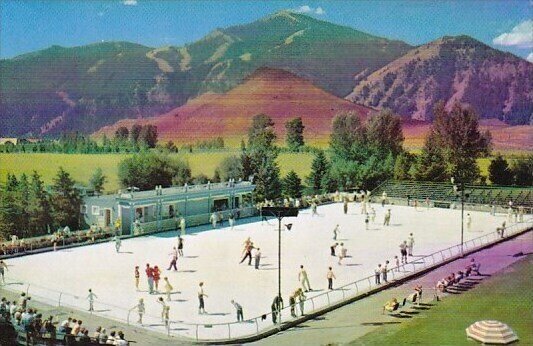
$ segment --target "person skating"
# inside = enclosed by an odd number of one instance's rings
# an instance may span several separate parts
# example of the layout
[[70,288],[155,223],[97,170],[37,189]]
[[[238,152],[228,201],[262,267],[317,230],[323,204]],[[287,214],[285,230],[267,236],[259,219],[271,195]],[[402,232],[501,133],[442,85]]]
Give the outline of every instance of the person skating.
[[299,304],[301,316],[304,316],[304,306],[306,298],[306,297],[302,289],[300,288],[298,289],[297,290],[297,297],[299,301]]
[[365,221],[364,219],[365,225],[365,230],[368,230],[369,228],[369,216],[368,213],[365,217]]
[[165,292],[167,296],[167,301],[171,301],[171,293],[173,289],[173,287],[170,283],[168,278],[166,277],[164,277],[165,286],[164,284],[164,286]]
[[348,250],[344,247],[344,243],[340,243],[340,247],[339,258],[338,264],[341,265],[342,260],[346,257],[347,251]]
[[396,271],[398,272],[400,271],[399,266],[400,268],[400,261],[398,257],[399,256],[394,256],[395,264]]
[[407,250],[408,244],[407,246],[407,241],[405,241],[399,245],[401,253],[401,260],[402,264],[407,263]]
[[384,207],[387,199],[387,195],[385,191],[384,191],[381,197],[381,203],[382,207]]
[[233,230],[235,222],[235,216],[233,212],[234,211],[231,211],[228,218],[229,226],[230,224],[230,229]]
[[271,305],[272,319],[273,323],[276,324],[278,320],[279,315],[281,311],[284,307],[284,303],[282,297],[278,295],[276,295]]
[[303,289],[307,292],[312,290],[309,282],[308,275],[302,264],[300,267],[300,271],[298,275],[298,279],[301,283]]
[[213,212],[210,217],[209,221],[211,222],[213,228],[214,230],[217,226],[218,219],[218,215],[214,212]]
[[330,266],[326,276],[328,281],[328,288],[329,290],[333,290],[333,279],[337,279],[336,278],[332,270],[332,266],[331,268]]
[[384,265],[382,266],[381,270],[383,281],[386,283],[388,283],[387,277],[388,271],[388,266],[389,262],[390,261],[386,260]]
[[175,246],[173,249],[171,253],[169,254],[171,257],[171,261],[169,267],[166,269],[169,270],[172,268],[174,268],[174,272],[175,271],[179,270],[177,268],[178,252]]
[[382,225],[386,226],[389,226],[390,224],[391,213],[391,209],[387,209],[387,211],[384,216],[384,224]]
[[371,222],[374,223],[375,223],[376,213],[375,209],[372,207],[370,208]]
[[159,297],[156,302],[160,304],[162,308],[161,313],[161,319],[163,323],[165,321],[165,317],[166,309],[167,305],[162,297]]
[[181,232],[181,236],[184,236],[186,233],[186,221],[184,217],[182,216],[180,219],[180,226]]
[[8,268],[7,264],[2,260],[0,260],[0,275],[2,279],[2,282],[5,286],[5,271],[9,271]]
[[135,286],[137,291],[139,291],[139,285],[140,277],[139,266],[135,266],[134,274],[135,282]]
[[154,292],[154,288],[153,290],[154,284],[154,275],[153,268],[151,268],[149,264],[146,264],[146,267],[145,272],[147,276],[148,287],[149,289],[149,294],[153,294]]
[[467,231],[471,231],[472,219],[470,214],[468,213],[467,212],[466,221]]
[[137,323],[141,324],[141,325],[143,324],[142,319],[145,312],[144,298],[140,298],[138,302],[132,309],[133,310],[137,310],[138,315],[139,317]]
[[344,198],[343,204],[343,208],[344,214],[347,214],[348,210],[348,199],[346,198]]
[[339,244],[340,243],[335,243],[331,246],[330,247],[331,256],[334,256],[335,258],[336,254],[336,248]]
[[245,254],[244,256],[239,263],[243,263],[248,257],[248,265],[251,265],[252,257],[252,250],[254,249],[253,242],[251,242],[246,246],[245,250]]
[[261,257],[261,253],[260,248],[257,248],[255,254],[254,253],[255,264],[255,269],[259,269],[259,266]]
[[337,240],[337,237],[340,232],[339,228],[339,224],[337,224],[333,230],[333,240]]
[[89,310],[87,310],[91,312],[94,311],[94,301],[97,297],[92,291],[92,289],[89,289],[88,292],[87,300],[89,301]]
[[312,215],[313,216],[317,215],[318,217],[317,207],[317,203],[313,201],[311,205]]
[[375,276],[375,284],[379,285],[381,283],[380,280],[381,273],[382,271],[381,264],[378,264],[377,268],[374,270]]
[[121,240],[119,236],[117,235],[115,235],[114,239],[116,251],[118,253],[120,252],[121,244]]
[[242,322],[243,320],[243,309],[241,305],[233,300],[231,300],[231,304],[235,307],[236,311],[237,318],[237,322]]
[[178,255],[183,257],[184,256],[183,251],[184,241],[182,237],[180,236],[178,236]]
[[410,234],[407,241],[408,254],[409,256],[413,256],[413,249],[415,242],[414,238],[413,233],[410,233]]
[[158,294],[159,292],[158,286],[159,284],[161,272],[157,265],[153,267],[153,279],[155,287],[155,290]]
[[294,318],[298,317],[297,316],[295,312],[296,300],[296,291],[291,295],[289,297],[289,303],[291,315]]
[[199,302],[199,314],[204,314],[206,313],[205,308],[205,303],[204,298],[206,298],[208,297],[207,293],[206,295],[203,288],[204,284],[205,283],[201,282],[199,284],[198,296]]

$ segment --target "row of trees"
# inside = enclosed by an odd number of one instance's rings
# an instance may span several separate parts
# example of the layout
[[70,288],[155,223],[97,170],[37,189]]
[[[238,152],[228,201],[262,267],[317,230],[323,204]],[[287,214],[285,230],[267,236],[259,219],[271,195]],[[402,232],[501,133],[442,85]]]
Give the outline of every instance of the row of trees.
[[10,235],[15,234],[20,237],[35,236],[45,234],[52,228],[68,226],[72,229],[79,229],[80,208],[82,200],[78,189],[75,188],[75,183],[67,172],[60,168],[49,191],[46,189],[40,175],[34,171],[30,178],[23,173],[18,179],[15,175],[8,174],[6,184],[0,191],[0,238],[8,239]]

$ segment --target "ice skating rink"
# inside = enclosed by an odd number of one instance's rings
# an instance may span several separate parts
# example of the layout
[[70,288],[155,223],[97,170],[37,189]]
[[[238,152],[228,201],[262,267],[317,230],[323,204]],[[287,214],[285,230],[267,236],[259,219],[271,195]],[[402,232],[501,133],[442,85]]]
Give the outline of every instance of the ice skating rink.
[[[127,310],[133,307],[141,296],[145,301],[146,309],[145,324],[165,332],[160,319],[161,306],[155,301],[160,295],[148,295],[144,268],[147,262],[162,269],[162,278],[166,276],[174,287],[170,309],[171,321],[175,322],[171,329],[175,333],[193,337],[196,330],[179,322],[210,324],[235,321],[235,309],[229,301],[233,299],[243,306],[245,319],[268,313],[278,285],[277,256],[278,242],[277,219],[270,219],[268,224],[259,222],[247,223],[239,219],[233,231],[228,227],[185,235],[184,240],[184,256],[178,259],[178,272],[167,271],[173,246],[177,246],[177,231],[124,240],[120,253],[116,253],[113,242],[34,255],[8,260],[9,270],[6,279],[20,283],[7,285],[12,290],[25,290],[29,282],[29,294],[56,304],[62,291],[62,304],[88,310],[87,294],[90,287],[98,298],[95,303],[96,313],[122,320],[127,319]],[[388,259],[394,266],[393,255],[400,256],[399,245],[412,232],[415,238],[414,255],[410,260],[460,243],[460,210],[419,207],[417,211],[413,207],[372,205],[377,213],[376,219],[366,231],[359,204],[350,203],[348,213],[344,215],[342,203],[317,207],[319,216],[312,216],[309,209],[301,211],[299,217],[283,219],[283,223],[293,223],[292,231],[282,231],[282,290],[284,302],[288,306],[288,297],[300,284],[298,280],[299,265],[305,265],[313,292],[308,293],[308,298],[324,292],[327,288],[326,272],[331,265],[337,278],[334,282],[335,288],[373,274],[373,268]],[[465,211],[465,241],[493,231],[508,217],[502,214],[492,216],[485,212],[469,212],[472,217],[472,229],[467,231]],[[256,247],[260,247],[263,255],[259,271],[246,263],[238,264],[242,256],[243,242],[249,236]],[[334,243],[332,230],[337,223],[341,227],[337,242],[344,243],[350,257],[345,259],[342,265],[337,264],[338,259],[330,256],[330,246]],[[207,315],[199,315],[197,294],[199,281],[205,282],[204,291],[209,296],[205,300]],[[137,264],[141,268],[140,292],[134,287],[134,268]],[[383,226],[384,213],[389,207],[392,213],[390,227]],[[137,316],[133,311],[129,322],[135,323]],[[159,290],[163,292],[164,283],[162,279]],[[227,328],[220,332],[227,335]]]

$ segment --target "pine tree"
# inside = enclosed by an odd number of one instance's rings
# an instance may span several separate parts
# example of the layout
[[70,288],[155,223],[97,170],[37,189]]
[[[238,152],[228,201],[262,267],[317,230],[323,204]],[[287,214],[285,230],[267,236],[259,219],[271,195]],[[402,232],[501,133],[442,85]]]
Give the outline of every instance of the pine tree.
[[285,123],[286,131],[286,142],[287,146],[290,151],[297,151],[304,146],[304,138],[303,134],[305,127],[303,124],[301,116],[288,121]]
[[448,181],[450,176],[447,171],[447,167],[443,152],[434,139],[435,134],[431,132],[425,140],[425,144],[420,155],[416,159],[414,177],[416,180],[429,181]]
[[314,194],[319,194],[325,191],[323,184],[324,177],[328,174],[329,169],[330,165],[325,154],[322,150],[317,152],[312,162],[310,175],[307,178],[307,183],[312,189]]
[[301,180],[296,173],[292,170],[291,170],[283,180],[283,196],[293,198],[297,198],[301,197],[302,193],[302,187]]
[[520,186],[533,186],[533,155],[527,155],[529,156],[522,157],[514,161],[511,167],[512,174],[514,178],[514,184]]
[[39,174],[35,171],[34,171],[31,178],[29,199],[28,202],[29,224],[29,229],[32,235],[41,235],[45,233],[51,223],[50,206],[49,197],[44,187],[44,184]]
[[499,154],[490,162],[488,169],[489,175],[489,179],[493,185],[513,185],[513,175],[509,166],[508,162]]
[[53,220],[56,226],[60,227],[64,226],[68,226],[72,229],[78,229],[79,227],[80,206],[82,201],[79,192],[75,187],[75,183],[67,172],[60,166],[57,176],[53,180],[51,200],[50,198]]
[[92,176],[90,180],[90,186],[94,189],[95,193],[99,195],[103,193],[104,187],[105,182],[106,184],[107,178],[103,173],[102,169],[101,168],[97,168]]

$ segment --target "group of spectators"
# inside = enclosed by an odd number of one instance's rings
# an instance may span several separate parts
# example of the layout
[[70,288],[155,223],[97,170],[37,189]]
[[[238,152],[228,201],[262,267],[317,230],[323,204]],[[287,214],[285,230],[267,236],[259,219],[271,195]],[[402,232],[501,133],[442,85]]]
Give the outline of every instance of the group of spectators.
[[473,274],[480,275],[479,270],[480,264],[475,261],[475,259],[471,259],[471,262],[466,266],[464,271],[461,270],[456,273],[452,273],[448,276],[443,278],[437,282],[436,286],[436,290],[443,293],[448,291],[447,289],[458,283],[465,278]]
[[16,331],[25,333],[27,341],[34,343],[39,340],[61,341],[64,340],[67,344],[88,345],[102,344],[124,346],[129,344],[122,331],[111,331],[108,335],[105,329],[99,326],[91,336],[90,331],[84,326],[82,320],[74,319],[70,317],[62,322],[54,321],[53,315],[46,318],[36,309],[28,306],[28,301],[32,299],[23,292],[20,296],[18,301],[9,302],[5,297],[1,299],[0,306],[0,318],[3,323],[9,323],[14,326]]

